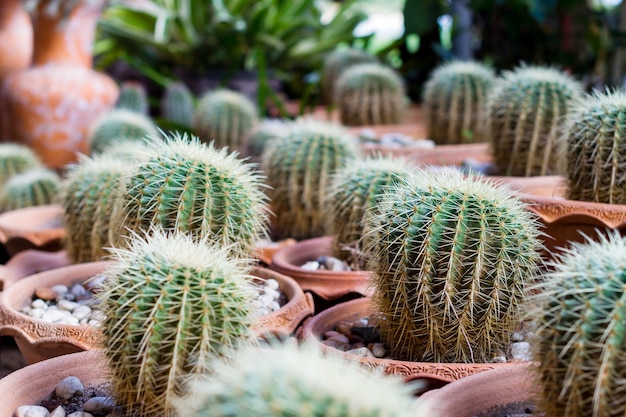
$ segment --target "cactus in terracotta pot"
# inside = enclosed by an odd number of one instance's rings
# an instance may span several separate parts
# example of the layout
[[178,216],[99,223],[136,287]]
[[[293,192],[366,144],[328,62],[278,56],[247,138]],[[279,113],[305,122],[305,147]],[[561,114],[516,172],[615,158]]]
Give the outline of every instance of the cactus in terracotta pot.
[[149,112],[149,107],[147,91],[141,83],[133,81],[126,81],[121,84],[120,89],[120,93],[115,104],[115,108],[124,109],[147,116]]
[[364,125],[396,124],[401,122],[408,103],[402,78],[390,67],[380,64],[357,64],[343,71],[335,86],[336,102],[339,110],[341,123],[349,126]]
[[161,115],[164,119],[186,127],[191,127],[194,113],[194,106],[195,106],[193,93],[188,89],[186,85],[180,82],[172,82],[166,86],[163,96],[161,99],[160,106]]
[[470,61],[451,61],[437,67],[430,75],[424,87],[424,95],[423,100],[427,133],[427,137],[439,144],[455,144],[485,141],[486,108],[487,98],[496,78],[494,70],[478,62]]
[[624,144],[622,138],[626,131],[624,120],[626,116],[626,94],[620,90],[602,93],[597,92],[580,101],[569,114],[563,133],[562,139],[565,148],[563,160],[566,167],[567,190],[566,195],[568,199],[613,204],[626,204],[626,188],[624,184],[624,178],[626,158],[623,149]]
[[0,146],[0,184],[4,184],[11,177],[17,174],[36,168],[42,168],[43,164],[35,152],[25,145],[14,143],[2,143]]
[[61,180],[58,174],[54,171],[44,168],[36,168],[12,176],[4,185],[0,191],[0,211],[6,211],[40,205],[50,204],[54,202],[59,189]]
[[107,318],[100,328],[102,335],[102,347],[111,372],[110,380],[114,399],[129,415],[144,416],[175,416],[171,402],[174,395],[180,395],[185,380],[193,375],[202,375],[210,372],[210,359],[227,355],[242,343],[254,343],[251,328],[255,296],[257,290],[249,271],[249,261],[230,257],[228,247],[221,247],[206,240],[198,241],[183,232],[167,233],[155,229],[148,237],[134,236],[129,243],[129,249],[112,249],[113,264],[105,270],[102,287],[97,296],[99,303],[97,307]]
[[91,153],[98,153],[102,152],[116,142],[120,140],[130,140],[143,141],[149,137],[161,137],[160,133],[153,121],[147,116],[125,109],[114,109],[97,120],[91,128],[89,136],[89,141]]
[[583,94],[582,86],[576,80],[555,68],[534,66],[521,66],[512,71],[505,72],[489,96],[487,114],[487,134],[495,166],[501,175],[512,176],[530,176],[558,174],[560,170],[559,157],[562,152],[559,138],[564,118],[571,109],[573,105]]
[[217,147],[228,147],[232,151],[241,151],[245,150],[247,136],[258,122],[258,114],[254,103],[247,97],[241,93],[225,89],[219,89],[207,93],[200,98],[193,119],[193,129],[203,142],[214,141]]
[[365,63],[378,63],[378,59],[374,56],[359,48],[345,48],[343,49],[337,49],[329,53],[324,59],[320,75],[320,81],[323,98],[327,104],[334,103],[336,83],[342,72],[353,65]]
[[197,137],[176,132],[169,134],[166,140],[152,146],[153,150],[134,166],[123,185],[117,207],[113,215],[111,230],[116,231],[112,239],[114,245],[123,245],[124,238],[130,232],[148,231],[155,224],[167,230],[178,230],[194,236],[199,239],[209,238],[229,247],[234,251],[245,254],[249,253],[254,244],[267,234],[267,216],[266,197],[260,175],[234,153],[228,153],[227,148],[216,149],[212,144],[201,143]]
[[626,239],[615,232],[610,232],[608,236],[602,235],[595,241],[589,238],[584,242],[576,242],[558,256],[553,268],[533,294],[533,305],[537,306],[528,316],[537,322],[539,328],[533,342],[533,358],[538,364],[536,370],[537,382],[540,387],[538,406],[549,417],[622,416],[626,414],[626,398],[623,394],[623,382],[626,378],[626,344],[624,337],[626,330]]
[[417,172],[404,182],[388,190],[376,208],[366,215],[365,251],[368,255],[367,269],[372,273],[373,303],[383,316],[380,322],[381,338],[389,346],[392,357],[404,360],[442,362],[490,362],[494,356],[506,351],[512,334],[521,317],[527,286],[534,281],[539,266],[541,246],[538,221],[509,190],[470,175],[466,178],[461,172]]
[[324,235],[324,202],[333,172],[351,160],[358,158],[360,154],[354,137],[344,127],[333,123],[302,119],[293,123],[288,135],[274,139],[264,151],[261,160],[261,168],[267,178],[267,183],[271,187],[267,192],[270,198],[274,215],[273,224],[278,238],[287,238],[304,239]]

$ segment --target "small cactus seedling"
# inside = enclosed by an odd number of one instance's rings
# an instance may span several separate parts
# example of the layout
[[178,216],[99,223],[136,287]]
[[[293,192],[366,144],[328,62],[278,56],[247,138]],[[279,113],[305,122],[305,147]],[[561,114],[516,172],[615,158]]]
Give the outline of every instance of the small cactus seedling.
[[147,116],[149,112],[149,107],[147,91],[141,83],[133,81],[126,81],[121,84],[118,99],[115,105],[115,108],[128,110],[142,115]]
[[402,183],[388,190],[374,209],[366,213],[365,251],[368,255],[367,269],[372,272],[373,300],[383,318],[380,323],[381,339],[389,346],[392,357],[412,361],[455,362],[489,362],[501,352],[506,352],[513,332],[521,317],[527,286],[534,280],[539,267],[541,243],[538,221],[510,191],[481,179],[458,172],[416,172]]
[[41,205],[52,204],[56,199],[60,185],[61,180],[58,174],[54,171],[44,168],[35,168],[12,176],[4,185],[0,191],[0,211],[6,211]]
[[250,134],[247,141],[248,143],[247,151],[243,155],[248,156],[252,162],[260,162],[260,158],[264,150],[270,141],[274,139],[288,134],[289,124],[282,120],[268,119],[263,119]]
[[224,89],[219,89],[207,93],[200,98],[193,118],[193,129],[203,142],[214,141],[216,147],[228,147],[232,151],[245,151],[248,136],[258,122],[258,115],[254,103],[244,95],[238,92]]
[[129,140],[144,141],[149,137],[159,137],[161,136],[154,122],[148,117],[132,111],[124,109],[115,109],[102,116],[92,127],[88,138],[90,145],[91,153],[101,153],[114,143],[121,140]]
[[559,157],[561,153],[559,136],[564,118],[571,109],[574,102],[582,96],[583,92],[581,85],[571,77],[554,68],[530,66],[521,66],[512,71],[505,72],[490,94],[488,100],[488,113],[487,131],[494,163],[500,174],[508,176],[528,176],[547,175],[559,173]]
[[359,48],[346,48],[342,49],[337,49],[329,53],[324,60],[320,75],[320,81],[322,94],[324,101],[328,104],[334,104],[336,83],[342,72],[353,65],[365,63],[379,63],[378,59],[374,56]]
[[547,417],[575,417],[626,416],[626,398],[624,394],[624,382],[626,374],[626,239],[615,232],[610,232],[608,236],[602,235],[594,242],[589,237],[585,243],[574,243],[557,257],[552,269],[533,293],[531,300],[536,307],[528,316],[538,324],[538,331],[532,341],[533,357],[537,364],[537,378],[539,389],[538,405]]
[[0,185],[5,183],[11,177],[16,174],[33,169],[43,167],[43,163],[34,151],[27,146],[15,143],[0,143]]
[[495,72],[490,68],[478,62],[468,61],[451,61],[436,68],[431,74],[424,88],[424,101],[425,119],[428,137],[438,144],[455,144],[485,141],[486,109],[487,97],[495,81]]
[[626,93],[619,91],[591,94],[579,102],[568,115],[563,131],[564,155],[563,159],[568,186],[566,195],[568,199],[613,204],[626,204],[626,186],[624,179],[626,172],[626,143],[624,139],[626,132]]
[[99,303],[96,308],[107,317],[100,328],[102,335],[102,347],[111,372],[112,392],[117,404],[123,407],[127,414],[140,417],[156,416],[173,417],[172,398],[181,394],[181,388],[186,379],[194,375],[204,375],[210,371],[209,363],[213,358],[225,356],[242,343],[253,343],[251,328],[255,295],[258,291],[249,273],[249,261],[230,257],[228,248],[214,245],[207,241],[196,241],[184,233],[165,233],[155,229],[148,238],[136,236],[130,241],[128,250],[112,249],[113,265],[105,269],[102,287],[97,296]]
[[221,361],[215,365],[215,373],[209,378],[196,378],[190,386],[188,395],[174,402],[180,417],[221,417],[284,416],[317,417],[325,416],[344,417],[382,416],[393,417],[418,416],[411,386],[384,374],[368,371],[338,356],[324,355],[316,349],[304,345],[299,348],[287,345],[264,349],[245,348],[237,352],[231,362]]
[[391,68],[381,64],[357,64],[343,71],[335,85],[336,100],[339,110],[341,123],[349,126],[364,125],[397,124],[402,121],[408,103],[403,82],[400,76]]
[[109,227],[116,196],[121,186],[120,182],[129,169],[128,161],[113,158],[109,156],[101,155],[90,158],[81,155],[78,163],[68,170],[66,177],[61,184],[60,202],[64,209],[63,222],[67,232],[64,239],[64,246],[70,259],[77,263],[98,261],[108,254],[107,248],[111,246],[109,240]]
[[167,85],[160,103],[161,115],[164,119],[185,127],[191,127],[194,113],[195,99],[192,92],[182,82],[174,82]]
[[324,232],[324,203],[333,172],[359,156],[356,140],[348,131],[338,124],[302,119],[293,123],[288,135],[274,139],[262,154],[261,168],[267,178],[267,183],[271,187],[268,191],[275,216],[274,223],[277,238],[288,238],[303,239],[321,236]]
[[267,206],[260,175],[233,153],[228,153],[227,148],[215,149],[212,144],[203,144],[197,138],[175,132],[165,139],[152,146],[153,150],[136,165],[128,176],[112,220],[116,236],[112,236],[113,245],[121,245],[126,231],[145,232],[155,224],[166,230],[178,230],[195,236],[200,239],[208,238],[247,254],[256,242],[267,235]]

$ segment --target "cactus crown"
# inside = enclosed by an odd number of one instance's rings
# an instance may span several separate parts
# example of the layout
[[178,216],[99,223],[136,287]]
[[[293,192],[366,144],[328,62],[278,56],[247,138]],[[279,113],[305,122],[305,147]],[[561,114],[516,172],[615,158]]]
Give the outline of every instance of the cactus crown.
[[265,150],[262,155],[261,167],[271,188],[268,193],[272,202],[272,208],[276,216],[274,223],[279,238],[290,237],[297,239],[321,236],[324,232],[323,206],[330,183],[331,176],[334,171],[359,156],[356,140],[347,130],[337,124],[304,119],[300,119],[292,124],[288,135],[274,139]]
[[150,137],[159,137],[161,136],[154,122],[147,116],[125,109],[114,109],[104,115],[93,124],[89,136],[90,149],[92,153],[99,153],[104,151],[115,143],[120,140],[130,140],[143,141]]
[[133,81],[126,81],[121,84],[120,88],[120,92],[114,108],[129,110],[144,115],[148,115],[149,109],[148,97],[146,89],[141,83]]
[[626,204],[626,188],[623,180],[624,172],[625,154],[623,137],[626,131],[626,91],[608,91],[604,93],[596,92],[580,100],[567,117],[561,140],[564,144],[564,155],[562,159],[566,165],[565,170],[568,184],[567,195],[568,199],[615,204]]
[[495,165],[503,176],[525,176],[544,175],[558,173],[560,165],[558,159],[562,151],[559,147],[561,143],[558,139],[564,118],[571,109],[573,103],[582,96],[583,92],[581,85],[571,77],[554,68],[546,67],[522,66],[512,71],[505,72],[490,94],[488,101],[488,123],[487,130]]
[[413,412],[414,404],[410,385],[388,376],[366,370],[337,356],[325,355],[309,346],[294,347],[283,345],[268,349],[242,349],[236,354],[231,364],[223,361],[215,365],[215,374],[206,380],[196,379],[191,386],[189,396],[176,400],[180,417],[288,416],[317,417],[332,415],[336,417],[384,416],[395,417],[417,415]]
[[269,119],[263,119],[249,135],[246,156],[250,156],[252,162],[259,161],[262,154],[268,143],[272,140],[278,137],[283,136],[288,134],[289,124],[281,120]]
[[460,172],[417,172],[402,183],[389,189],[382,198],[376,209],[367,213],[364,246],[368,256],[367,269],[372,272],[373,300],[384,318],[381,322],[381,337],[396,358],[417,361],[452,362],[488,362],[499,353],[506,351],[511,334],[520,317],[527,285],[533,280],[538,269],[540,244],[537,219],[508,190],[471,175],[467,178]]
[[52,204],[56,199],[61,180],[59,176],[56,172],[46,168],[35,168],[12,176],[4,185],[0,192],[0,211],[6,211],[41,205]]
[[110,145],[106,147],[100,155],[110,158],[130,162],[138,161],[151,153],[151,145],[154,145],[158,138],[153,138],[152,141],[148,141],[124,140],[124,139],[113,141]]
[[354,65],[343,71],[336,83],[336,99],[339,109],[341,123],[348,125],[364,125],[393,124],[401,122],[406,108],[407,102],[403,80],[392,68],[381,64],[364,64]]
[[160,105],[161,115],[164,119],[186,127],[191,127],[194,113],[195,99],[192,92],[188,89],[186,85],[180,82],[172,82],[166,86]]
[[533,291],[532,304],[538,307],[528,315],[538,323],[539,329],[533,341],[534,359],[538,362],[537,373],[538,383],[541,387],[539,405],[548,417],[623,416],[626,412],[626,399],[623,394],[623,382],[626,376],[626,239],[615,231],[606,236],[601,234],[596,242],[587,237],[584,243],[575,243],[558,255],[552,271],[548,273],[543,283]]
[[[209,237],[225,246],[236,245],[238,252],[247,253],[257,240],[266,236],[267,218],[266,196],[262,190],[262,177],[233,153],[228,153],[227,148],[215,149],[212,143],[203,145],[196,137],[173,132],[162,143],[159,139],[152,147],[153,151],[132,170],[125,182],[113,221],[115,230],[147,231],[152,225],[158,225],[167,230],[179,230],[201,238]],[[121,244],[122,232],[112,238],[114,245]]]
[[31,148],[21,144],[13,143],[0,143],[0,184],[4,184],[11,176],[29,170],[37,168],[42,168],[43,164],[40,159]]
[[135,236],[129,241],[129,249],[112,249],[114,263],[104,272],[105,278],[102,290],[98,293],[99,309],[107,318],[101,327],[103,348],[112,373],[112,389],[117,403],[125,407],[129,415],[148,416],[174,416],[171,399],[181,393],[181,387],[188,376],[206,374],[210,369],[209,361],[216,357],[226,356],[241,343],[251,343],[251,310],[257,291],[252,277],[248,275],[249,261],[230,257],[228,247],[219,247],[207,241],[196,241],[184,233],[167,233],[154,229],[146,239]]
[[488,95],[495,81],[495,72],[490,68],[478,62],[468,61],[450,61],[436,68],[431,74],[424,87],[424,100],[425,118],[428,132],[427,136],[439,144],[455,144],[481,141],[485,140],[486,106]]
[[335,98],[335,91],[336,83],[342,72],[346,69],[354,65],[365,63],[377,63],[379,59],[361,49],[355,48],[345,48],[343,49],[337,49],[329,53],[324,59],[320,77],[320,81],[323,97],[327,103],[333,103]]

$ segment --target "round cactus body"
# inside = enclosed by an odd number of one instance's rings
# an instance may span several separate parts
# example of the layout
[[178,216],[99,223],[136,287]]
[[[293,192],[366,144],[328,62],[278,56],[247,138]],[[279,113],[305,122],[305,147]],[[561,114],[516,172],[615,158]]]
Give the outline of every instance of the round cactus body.
[[331,52],[325,57],[321,71],[320,77],[320,81],[323,99],[326,103],[330,104],[335,102],[335,91],[336,83],[342,72],[351,66],[364,63],[379,63],[378,59],[374,56],[359,48],[346,48],[342,49],[337,49]]
[[487,131],[494,163],[500,174],[508,176],[531,176],[557,174],[560,170],[559,157],[562,153],[559,137],[562,127],[564,118],[583,93],[581,85],[572,78],[556,69],[545,67],[524,66],[512,71],[505,72],[489,96],[487,113],[488,120]]
[[549,417],[571,417],[624,416],[626,412],[626,397],[622,394],[626,373],[626,239],[613,232],[607,236],[601,235],[597,242],[590,239],[583,243],[574,243],[557,258],[554,267],[534,294],[532,301],[537,307],[529,316],[537,322],[539,328],[533,341],[533,359],[538,363],[537,372],[540,397],[538,406]]
[[11,177],[16,174],[36,168],[42,168],[43,164],[35,152],[30,148],[24,145],[15,143],[0,143],[0,184],[4,184]]
[[225,148],[215,149],[212,144],[203,144],[197,138],[174,132],[165,141],[155,144],[151,153],[134,166],[125,183],[114,216],[112,230],[118,231],[112,237],[113,245],[121,245],[128,231],[147,231],[155,224],[169,231],[178,230],[202,239],[209,238],[242,253],[247,253],[259,239],[266,237],[267,217],[266,196],[263,192],[261,178],[251,167]]
[[115,159],[131,162],[138,161],[151,152],[153,147],[157,141],[157,137],[150,141],[139,141],[131,139],[127,140],[122,139],[111,143],[110,146],[107,146],[100,155],[109,157]]
[[486,123],[487,97],[495,81],[495,72],[490,68],[478,62],[466,61],[451,61],[436,68],[431,74],[424,88],[424,101],[425,119],[428,137],[438,144],[453,144],[481,142],[486,140],[485,127]]
[[402,78],[392,68],[379,64],[357,64],[343,71],[335,85],[336,100],[339,110],[341,123],[351,126],[366,125],[397,124],[402,122],[406,108],[408,103]]
[[359,156],[359,151],[354,137],[340,125],[312,120],[300,120],[292,124],[288,135],[274,139],[262,154],[261,168],[267,178],[267,183],[271,187],[268,191],[275,216],[274,223],[277,238],[286,238],[303,239],[322,236],[324,232],[324,203],[330,184],[331,176],[334,171]]
[[185,127],[191,127],[194,113],[194,97],[192,92],[188,89],[186,85],[180,82],[174,82],[167,85],[165,89],[164,94],[161,100],[161,115],[164,119]]
[[78,164],[73,166],[68,172],[66,177],[61,184],[60,202],[64,210],[63,223],[67,232],[64,239],[64,246],[70,259],[77,263],[98,261],[108,254],[108,249],[111,245],[109,239],[109,229],[111,217],[123,176],[129,171],[129,162],[102,155],[91,158],[81,157]]
[[156,126],[151,119],[146,116],[140,114],[126,109],[114,109],[103,116],[94,124],[89,135],[89,140],[91,153],[99,153],[104,151],[113,144],[121,140],[129,140],[144,141],[150,137],[159,137],[161,136]]
[[252,343],[251,326],[255,296],[258,292],[248,271],[249,262],[229,257],[228,248],[197,241],[182,233],[169,234],[156,230],[145,239],[136,236],[131,240],[128,250],[112,249],[114,264],[105,270],[102,287],[97,296],[99,301],[97,308],[106,318],[100,328],[102,335],[102,347],[111,371],[110,379],[115,400],[130,415],[142,417],[155,416],[173,417],[172,398],[179,395],[186,379],[194,375],[204,375],[210,371],[209,363],[213,358],[226,356],[241,343]]
[[508,190],[472,176],[467,177],[457,172],[417,172],[401,184],[389,189],[376,208],[366,215],[365,251],[368,255],[367,269],[372,272],[373,300],[384,318],[380,322],[381,338],[389,346],[392,357],[412,361],[455,362],[488,362],[508,349],[510,338],[520,319],[527,286],[535,277],[539,264],[541,246],[537,219]]
[[60,186],[61,180],[58,174],[54,171],[44,168],[35,168],[15,175],[9,178],[0,191],[0,211],[7,211],[34,206],[51,204],[55,201]]
[[250,132],[247,149],[244,156],[249,156],[252,162],[259,162],[262,154],[270,141],[278,137],[283,136],[288,134],[289,124],[281,120],[269,119],[264,119],[258,124],[254,130]]
[[126,81],[121,84],[118,99],[115,104],[115,108],[124,109],[147,116],[149,112],[148,96],[145,87],[141,83],[133,81]]
[[626,185],[624,181],[626,170],[626,93],[618,91],[603,93],[597,93],[580,101],[569,114],[563,133],[563,139],[565,150],[563,159],[566,165],[567,199],[614,204],[626,204]]
[[245,151],[248,136],[258,122],[258,115],[254,103],[244,95],[238,92],[224,89],[210,91],[200,98],[193,118],[193,129],[203,142],[214,142],[217,147],[228,147],[232,151]]

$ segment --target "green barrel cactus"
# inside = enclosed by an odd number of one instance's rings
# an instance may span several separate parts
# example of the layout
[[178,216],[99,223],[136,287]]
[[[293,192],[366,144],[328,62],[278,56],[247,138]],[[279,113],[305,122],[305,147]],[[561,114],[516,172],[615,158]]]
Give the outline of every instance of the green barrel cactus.
[[250,133],[247,142],[248,144],[247,149],[244,153],[245,156],[249,157],[252,162],[258,163],[264,150],[270,141],[278,137],[287,135],[289,130],[290,124],[282,120],[274,119],[263,119]]
[[60,177],[55,171],[45,168],[35,168],[15,175],[9,178],[9,179],[0,190],[0,211],[7,211],[34,206],[51,204],[55,202],[60,186],[61,181]]
[[228,248],[212,244],[207,241],[197,241],[185,233],[171,233],[155,230],[147,237],[134,236],[128,249],[112,249],[113,264],[103,272],[105,279],[97,296],[98,304],[96,308],[107,317],[100,328],[102,335],[101,345],[111,373],[111,387],[116,404],[124,408],[125,414],[141,417],[156,416],[175,417],[171,399],[180,394],[185,381],[191,376],[210,373],[210,360],[230,355],[231,351],[243,343],[254,343],[251,330],[254,300],[258,291],[249,273],[249,261],[229,257]]
[[163,141],[154,144],[153,151],[136,164],[124,183],[112,221],[112,230],[116,234],[111,238],[115,246],[123,245],[123,239],[131,232],[144,232],[157,225],[168,231],[176,230],[190,234],[199,239],[209,238],[246,255],[256,242],[267,235],[268,210],[261,176],[248,164],[237,158],[237,153],[229,153],[226,148],[217,149],[211,144],[202,144],[197,137],[174,132]]
[[437,67],[430,75],[424,87],[423,104],[425,112],[425,121],[428,137],[438,144],[455,144],[481,142],[486,140],[485,128],[486,124],[487,97],[496,79],[494,70],[478,62],[470,61],[451,61]]
[[90,131],[88,139],[91,153],[100,153],[104,151],[113,144],[120,140],[129,140],[144,141],[149,137],[159,137],[161,136],[157,127],[152,120],[148,117],[132,111],[124,109],[114,109],[103,116],[95,122]]
[[626,171],[626,95],[622,90],[589,95],[579,102],[568,115],[563,132],[565,174],[567,181],[566,195],[568,199],[613,204],[626,204],[626,186],[624,182],[624,175]]
[[573,105],[583,94],[582,86],[571,77],[554,68],[534,66],[521,66],[512,71],[505,72],[489,96],[487,107],[487,135],[493,157],[493,163],[501,175],[510,176],[530,176],[547,175],[560,173],[559,157],[562,153],[560,135],[564,118],[571,109]]
[[538,331],[532,341],[534,359],[538,365],[536,369],[539,389],[539,407],[547,417],[571,417],[624,416],[626,412],[626,398],[623,392],[626,373],[626,240],[615,231],[601,236],[596,241],[576,242],[558,256],[553,268],[535,292],[531,300],[537,307],[529,316],[538,324]]
[[402,159],[386,156],[375,156],[350,161],[344,166],[336,170],[331,179],[331,184],[325,202],[326,234],[334,236],[333,243],[333,250],[336,257],[346,260],[356,261],[362,253],[360,242],[364,233],[364,216],[367,211],[375,208],[385,190],[407,178],[412,169],[408,162]]
[[300,119],[292,124],[288,135],[274,139],[264,151],[261,158],[261,169],[267,177],[266,181],[270,187],[268,193],[275,216],[273,224],[277,238],[305,239],[324,235],[324,203],[333,172],[360,155],[356,140],[347,130],[340,125],[328,122]]
[[286,344],[266,349],[245,348],[238,351],[231,362],[221,361],[215,364],[215,372],[210,378],[193,380],[187,396],[179,399],[175,402],[179,417],[225,417],[282,416],[317,417],[325,416],[344,417],[380,416],[395,417],[419,416],[410,384],[402,383],[399,379],[366,370],[336,355],[324,355],[316,349],[307,346],[295,347]]
[[32,149],[25,145],[14,143],[0,143],[0,185],[5,183],[12,176],[22,172],[37,168],[43,168],[43,162]]
[[193,119],[193,129],[203,142],[214,142],[217,147],[227,147],[232,151],[245,151],[247,138],[258,122],[258,114],[254,103],[246,96],[238,92],[225,89],[218,89],[207,93],[200,98]]
[[401,184],[388,190],[375,209],[366,214],[366,232],[363,239],[365,251],[368,255],[367,269],[372,272],[373,303],[383,315],[380,323],[381,339],[389,346],[392,357],[412,361],[478,363],[491,361],[493,357],[507,351],[511,336],[522,315],[528,285],[533,283],[540,266],[541,241],[538,221],[509,190],[474,176],[466,176],[459,172],[417,172]]
[[124,109],[147,116],[149,112],[148,94],[143,84],[133,81],[126,81],[121,83],[120,88],[120,93],[115,104],[115,108]]
[[350,47],[351,48],[336,49],[331,52],[324,58],[320,75],[320,81],[322,96],[323,100],[328,104],[334,103],[335,99],[335,89],[337,81],[343,71],[353,65],[365,63],[378,63],[379,61],[375,56],[368,53],[362,49]]
[[343,71],[335,86],[336,98],[340,119],[343,124],[351,126],[364,125],[397,124],[402,122],[408,102],[402,78],[390,67],[380,64],[357,64]]
[[139,160],[152,151],[152,147],[158,142],[158,138],[155,138],[151,141],[138,141],[130,139],[125,140],[123,139],[111,142],[110,146],[107,146],[99,155],[105,156],[125,161],[131,162]]
[[108,255],[108,249],[111,245],[109,239],[109,228],[116,197],[121,186],[121,181],[129,171],[130,167],[128,161],[103,155],[91,157],[81,156],[77,164],[70,168],[60,186],[60,203],[64,210],[63,221],[66,232],[64,239],[64,246],[70,259],[77,263],[98,261]]
[[195,108],[194,98],[193,94],[185,84],[181,82],[172,82],[166,86],[164,93],[161,99],[160,105],[161,117],[169,121],[185,127],[191,127]]

